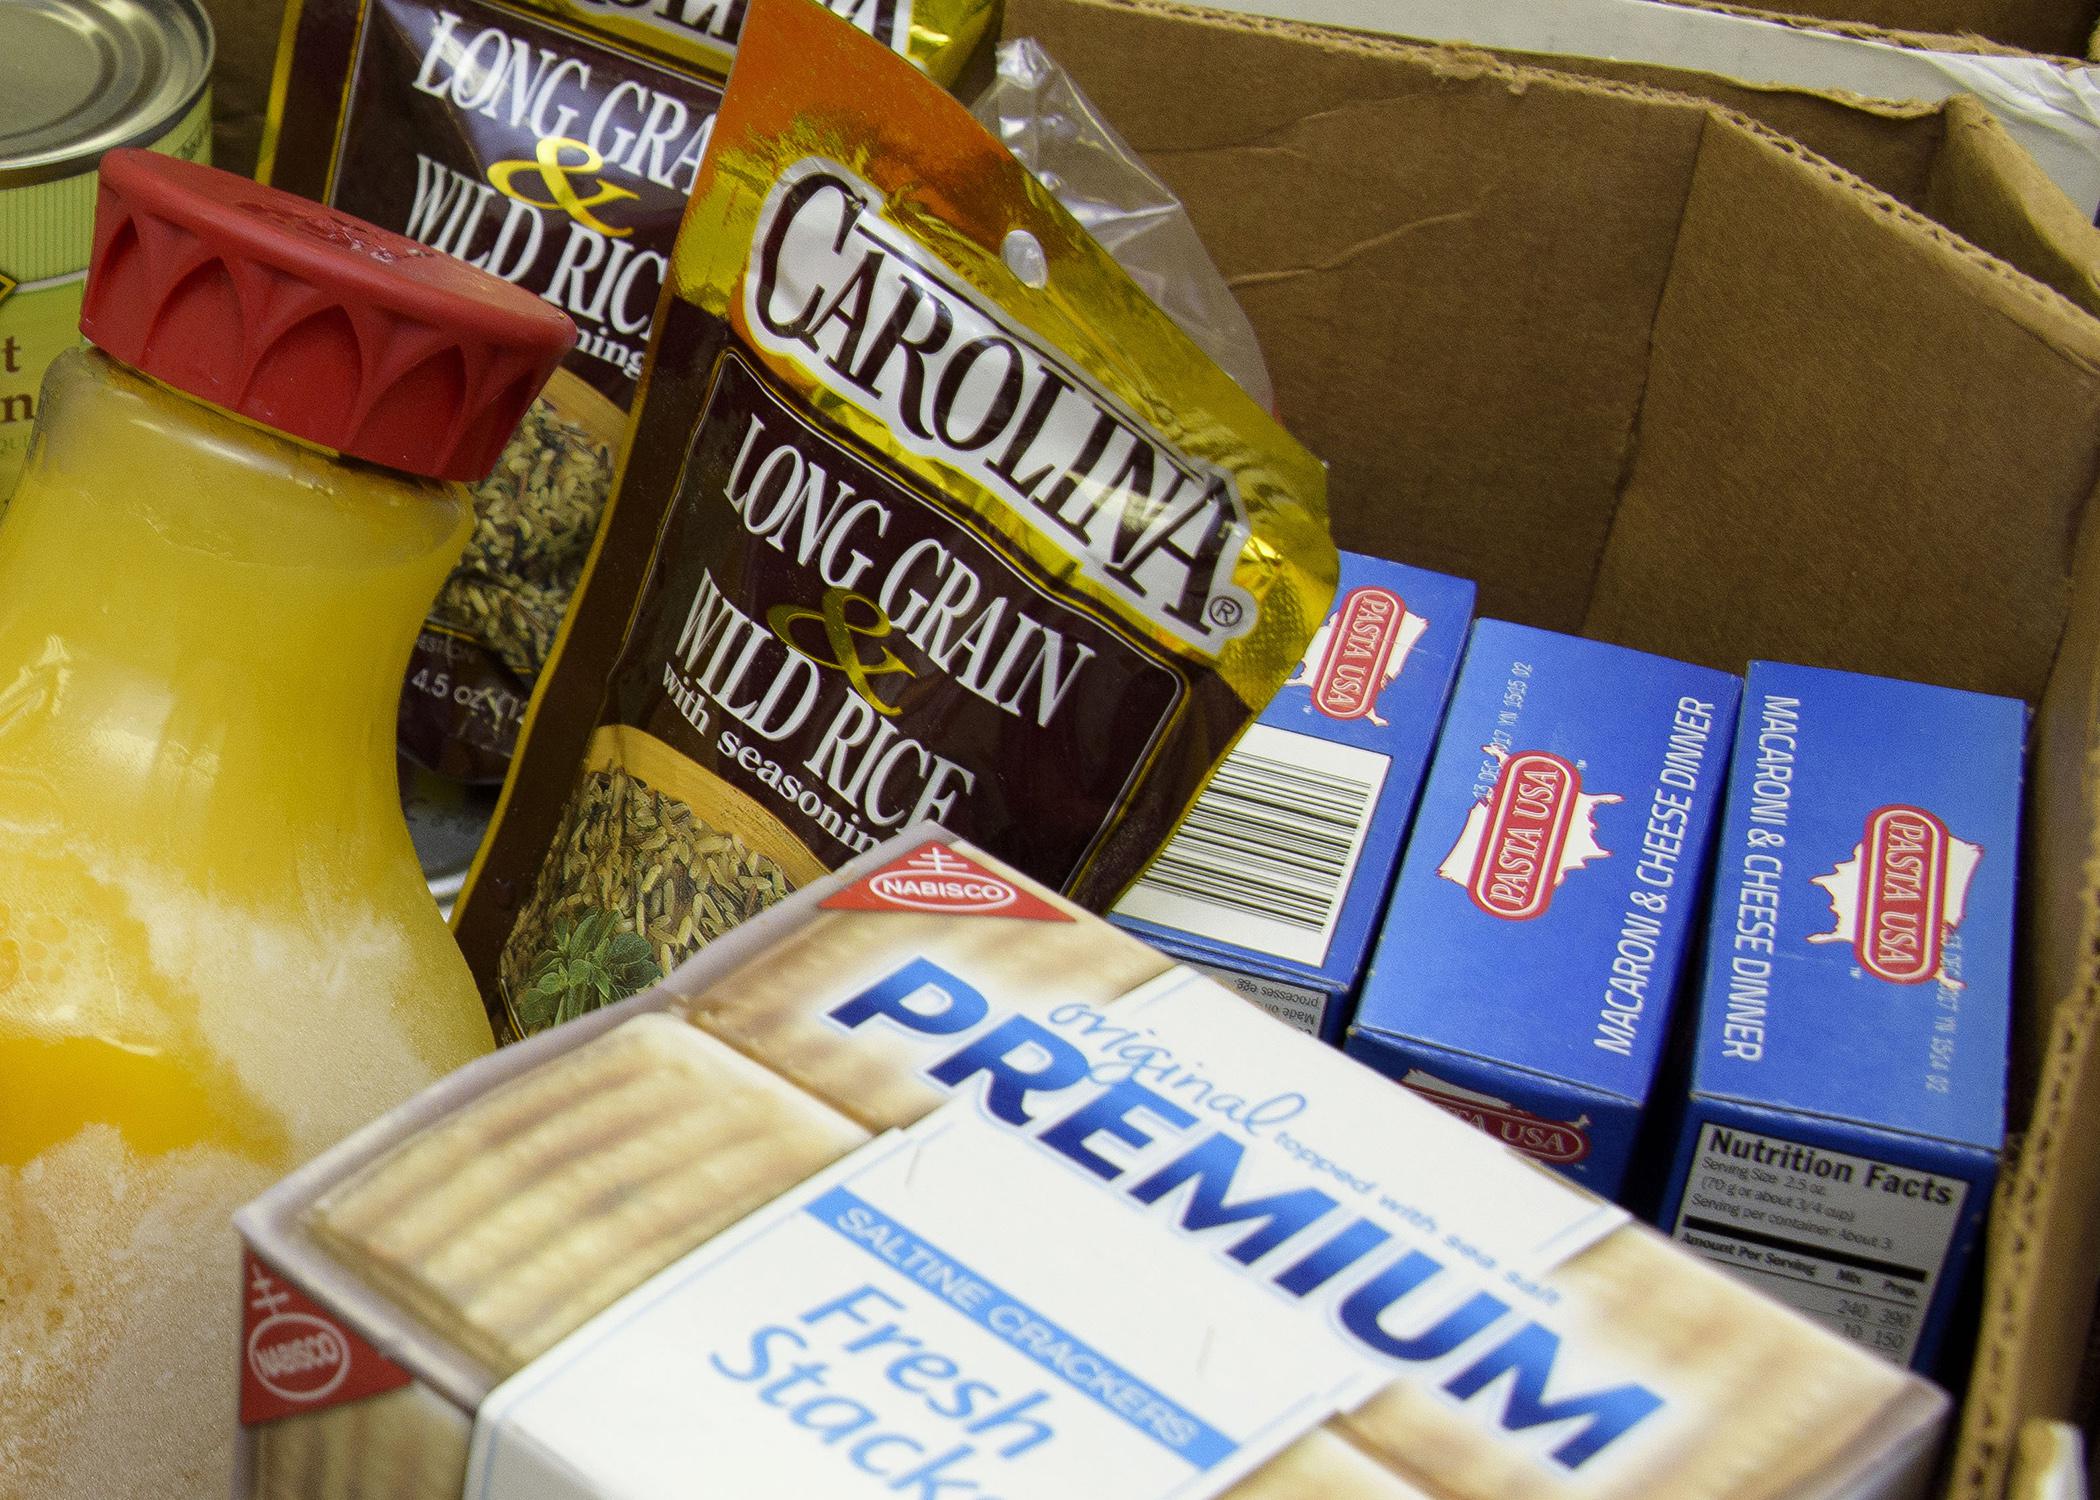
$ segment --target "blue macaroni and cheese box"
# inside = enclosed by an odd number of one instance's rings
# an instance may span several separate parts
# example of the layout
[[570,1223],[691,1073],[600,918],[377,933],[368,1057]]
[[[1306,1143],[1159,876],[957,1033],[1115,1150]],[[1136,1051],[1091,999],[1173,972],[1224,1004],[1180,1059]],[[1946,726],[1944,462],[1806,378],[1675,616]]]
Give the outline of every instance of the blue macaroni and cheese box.
[[1618,1195],[1665,1045],[1671,1000],[1703,912],[1702,879],[1724,782],[1740,681],[1727,674],[1605,644],[1493,620],[1475,627],[1347,1046],[1351,1054],[1606,1197]]
[[1475,590],[1472,582],[1344,551],[1334,605],[1290,680],[1230,752],[1174,837],[1111,913],[1112,920],[1225,984],[1301,1030],[1337,1042],[1372,941],[1470,623]]
[[2013,700],[1812,668],[1754,662],[1748,677],[1717,870],[1688,1105],[1662,1221],[1675,1237],[1862,1344],[1922,1369],[1932,1362],[1990,1198],[2003,1137],[2017,826],[2025,707]]

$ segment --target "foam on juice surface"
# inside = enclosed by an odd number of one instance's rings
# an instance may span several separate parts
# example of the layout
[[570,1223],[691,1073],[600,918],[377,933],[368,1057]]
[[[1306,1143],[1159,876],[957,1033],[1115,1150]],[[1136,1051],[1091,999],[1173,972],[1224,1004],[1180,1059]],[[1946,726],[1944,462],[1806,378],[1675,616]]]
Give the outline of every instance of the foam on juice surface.
[[221,1500],[229,1485],[239,1372],[240,1258],[230,1213],[290,1168],[475,1052],[416,1002],[431,956],[355,894],[347,871],[271,913],[231,906],[162,877],[120,873],[110,860],[51,852],[0,827],[0,1228],[0,1500]]
[[235,1153],[197,1146],[154,1157],[136,1151],[110,1126],[92,1126],[19,1168],[0,1172],[0,1339],[0,1410],[0,1494],[11,1500],[222,1500],[228,1489],[235,1424],[237,1377],[238,1251],[224,1205],[253,1196],[277,1173]]

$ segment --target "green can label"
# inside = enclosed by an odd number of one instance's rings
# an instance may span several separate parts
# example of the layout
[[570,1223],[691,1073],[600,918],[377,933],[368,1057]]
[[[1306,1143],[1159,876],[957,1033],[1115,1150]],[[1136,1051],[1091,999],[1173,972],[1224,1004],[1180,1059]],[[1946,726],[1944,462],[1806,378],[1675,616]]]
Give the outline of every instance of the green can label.
[[[11,494],[28,452],[45,369],[58,354],[79,344],[79,325],[87,266],[91,255],[98,174],[92,168],[73,176],[0,191],[0,500]],[[175,126],[149,146],[187,160],[210,160],[210,98],[206,91]]]

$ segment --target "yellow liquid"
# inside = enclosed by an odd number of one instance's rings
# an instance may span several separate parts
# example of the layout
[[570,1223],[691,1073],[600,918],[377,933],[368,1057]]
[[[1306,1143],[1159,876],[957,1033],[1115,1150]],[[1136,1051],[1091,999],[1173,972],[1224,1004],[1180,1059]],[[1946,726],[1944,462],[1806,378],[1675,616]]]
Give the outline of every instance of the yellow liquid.
[[220,1500],[228,1493],[236,1410],[241,1283],[230,1212],[289,1169],[492,1044],[473,984],[426,891],[399,810],[392,749],[399,679],[425,608],[464,541],[470,520],[460,491],[334,460],[168,392],[89,351],[52,365],[29,465],[0,525],[0,1500]]

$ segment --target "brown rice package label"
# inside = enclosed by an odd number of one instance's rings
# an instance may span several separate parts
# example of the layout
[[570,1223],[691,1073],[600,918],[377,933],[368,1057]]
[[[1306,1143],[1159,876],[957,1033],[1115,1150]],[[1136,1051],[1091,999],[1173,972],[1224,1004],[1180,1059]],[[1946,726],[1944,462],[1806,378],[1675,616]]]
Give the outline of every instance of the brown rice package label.
[[1269,1500],[1914,1500],[1930,1475],[1944,1398],[1482,1135],[936,829],[891,841],[751,922],[649,992],[476,1063],[294,1174],[238,1217],[250,1247],[243,1411],[245,1500],[516,1495],[641,1500],[690,1490],[737,1497],[979,1496]]
[[677,244],[617,502],[460,923],[503,1033],[529,1031],[607,998],[603,973],[663,970],[763,906],[916,820],[939,819],[1090,908],[1110,902],[1170,833],[1221,755],[1300,657],[1335,583],[1321,468],[1139,290],[1040,184],[938,86],[808,0],[757,0]]
[[[426,768],[469,781],[500,780],[513,751],[528,696],[550,653],[605,509],[678,227],[714,120],[743,12],[742,2],[615,6],[541,0],[295,0],[283,39],[261,176],[464,259],[541,295],[576,321],[580,340],[485,481],[474,487],[477,527],[416,648],[401,703],[401,747]],[[946,76],[988,19],[990,0],[902,0],[864,0],[848,17]]]

